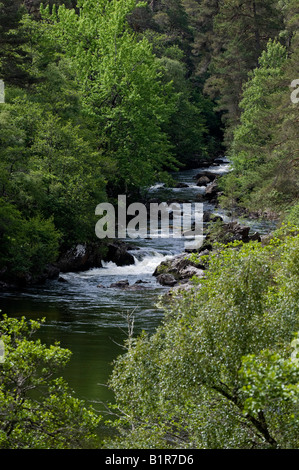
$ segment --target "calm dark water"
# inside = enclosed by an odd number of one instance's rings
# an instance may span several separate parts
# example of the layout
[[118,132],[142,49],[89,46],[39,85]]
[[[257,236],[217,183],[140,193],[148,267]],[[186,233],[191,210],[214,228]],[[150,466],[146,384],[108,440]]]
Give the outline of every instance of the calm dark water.
[[[114,263],[106,263],[103,268],[90,270],[86,272],[62,274],[67,282],[49,281],[45,285],[28,288],[20,292],[14,291],[0,294],[0,308],[2,312],[15,317],[25,316],[29,319],[46,318],[45,323],[39,332],[40,337],[47,345],[59,340],[62,347],[70,349],[73,354],[69,364],[62,374],[78,397],[93,402],[102,402],[113,401],[113,396],[105,385],[112,370],[112,361],[124,351],[121,346],[126,336],[127,323],[125,318],[128,313],[134,313],[136,335],[143,330],[153,332],[162,320],[163,312],[156,305],[159,298],[167,290],[159,285],[152,274],[161,261],[184,251],[184,241],[179,239],[156,239],[135,240],[136,250],[132,252],[135,257],[135,265],[118,268]],[[194,176],[200,171],[198,169],[177,173],[176,180],[189,184],[188,188],[169,190],[158,184],[149,190],[153,197],[158,195],[165,201],[169,198],[187,201],[193,201],[197,193],[204,193],[204,188],[198,188],[195,184]],[[126,278],[132,286],[138,279],[144,282],[140,290],[123,290],[110,288],[110,284]],[[208,169],[220,174],[229,172],[229,164],[225,161],[222,165]],[[253,229],[265,233],[270,229],[267,224],[253,221]],[[206,204],[205,210],[214,210],[213,206]]]

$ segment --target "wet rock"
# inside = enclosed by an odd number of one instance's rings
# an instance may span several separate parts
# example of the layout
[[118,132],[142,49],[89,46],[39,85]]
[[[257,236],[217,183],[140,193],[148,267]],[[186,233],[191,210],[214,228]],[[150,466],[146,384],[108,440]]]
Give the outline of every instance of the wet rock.
[[223,218],[221,216],[215,215],[209,212],[204,212],[203,217],[203,222],[207,222],[206,223],[210,222],[223,221]]
[[180,279],[190,279],[195,276],[198,277],[203,277],[204,275],[204,270],[191,266],[187,266],[187,267],[181,270],[180,275]]
[[110,286],[110,288],[125,288],[129,287],[129,281],[127,280],[122,280],[118,281],[116,283],[112,283]]
[[68,283],[68,281],[64,278],[60,276],[58,279],[58,282],[63,283]]
[[248,236],[248,241],[256,241],[261,242],[262,240],[261,235],[257,232],[253,233],[253,234]]
[[203,222],[205,223],[210,222],[211,218],[211,213],[207,212],[204,212],[203,217]]
[[196,184],[198,184],[196,185],[200,187],[202,186],[206,186],[211,183],[211,180],[206,176],[201,176],[198,180]]
[[209,200],[210,201],[217,198],[219,187],[218,189],[218,185],[216,181],[214,181],[214,182],[207,186],[205,194],[205,198]]
[[115,243],[108,244],[108,251],[106,255],[105,256],[104,260],[108,262],[113,262],[118,266],[122,266],[131,265],[135,264],[135,260],[134,256],[130,253],[128,251],[128,246],[123,242],[113,242]]
[[214,158],[213,164],[220,165],[222,165],[224,163],[222,159],[218,158],[216,158],[215,160]]
[[223,218],[221,216],[217,215],[211,215],[210,221],[213,222],[218,222],[216,221],[223,222]]
[[190,279],[194,276],[202,277],[204,275],[205,265],[202,261],[194,262],[189,259],[185,253],[183,253],[169,260],[162,262],[156,269],[153,275],[158,278],[160,276],[165,274],[170,275],[177,281],[186,280]]
[[198,179],[197,180],[203,177],[208,178],[210,183],[217,179],[218,175],[214,173],[211,171],[206,171],[206,170],[197,174],[194,178],[194,179]]
[[167,274],[161,274],[157,276],[157,280],[161,285],[166,286],[174,286],[177,282],[173,275],[169,274],[165,273]]
[[[192,284],[188,283],[183,283],[185,284],[179,284],[170,289],[168,293],[169,296],[176,296],[185,292],[188,292],[195,288],[194,287]],[[197,287],[198,289],[198,286]]]
[[56,264],[58,269],[62,272],[75,272],[84,271],[96,267],[102,267],[102,258],[100,252],[99,245],[95,244],[79,244],[74,247],[66,252],[61,256]]
[[139,285],[134,284],[125,288],[127,290],[133,291],[144,290],[146,287]]
[[190,186],[186,183],[180,182],[176,184],[175,187],[176,188],[187,188]]
[[220,221],[220,225],[219,223],[215,225],[213,224],[209,225],[209,229],[207,231],[205,240],[204,244],[209,242],[212,246],[216,242],[225,244],[230,243],[236,241],[242,241],[243,243],[247,243],[252,240],[260,241],[260,236],[257,232],[250,236],[250,227],[241,225],[237,221],[226,223]]
[[136,251],[140,250],[140,247],[137,246],[132,244],[133,245],[127,244],[126,247],[127,247],[127,251]]

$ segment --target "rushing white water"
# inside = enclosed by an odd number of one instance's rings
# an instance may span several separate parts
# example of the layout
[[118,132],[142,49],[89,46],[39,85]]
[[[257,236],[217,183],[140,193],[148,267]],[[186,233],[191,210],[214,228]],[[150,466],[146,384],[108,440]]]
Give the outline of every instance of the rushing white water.
[[92,272],[93,275],[98,275],[102,277],[113,276],[122,276],[120,277],[128,276],[141,276],[145,274],[153,274],[156,268],[161,262],[171,258],[173,255],[164,255],[158,252],[154,253],[154,252],[146,255],[140,260],[135,257],[135,264],[127,266],[118,266],[112,262],[103,262],[103,268]]

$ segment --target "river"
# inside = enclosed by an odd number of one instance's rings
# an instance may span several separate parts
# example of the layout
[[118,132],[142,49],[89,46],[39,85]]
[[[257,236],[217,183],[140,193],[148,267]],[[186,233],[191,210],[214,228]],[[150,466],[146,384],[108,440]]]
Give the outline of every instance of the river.
[[[130,252],[135,256],[135,265],[119,267],[112,263],[106,263],[102,268],[76,273],[62,274],[67,282],[49,281],[42,285],[27,288],[21,291],[0,292],[0,308],[2,312],[15,317],[25,316],[29,319],[46,318],[38,335],[47,345],[59,340],[62,347],[70,349],[73,354],[70,362],[62,374],[78,397],[90,402],[105,402],[113,400],[113,396],[105,385],[112,370],[112,362],[123,350],[121,346],[126,336],[127,323],[125,318],[128,313],[134,312],[136,335],[143,330],[152,333],[161,321],[163,314],[157,305],[158,298],[165,293],[166,288],[158,284],[153,274],[156,267],[164,260],[184,251],[184,239],[169,239],[155,238],[133,241],[137,249]],[[195,175],[201,170],[196,169],[178,172],[175,176],[177,181],[187,183],[187,188],[166,189],[159,183],[148,190],[152,197],[158,196],[166,201],[170,198],[188,202],[193,201],[197,193],[204,193],[205,188],[196,186]],[[123,279],[128,279],[131,285],[139,280],[143,281],[142,289],[134,291],[114,288],[110,288],[110,284]],[[230,170],[229,162],[224,160],[222,164],[205,169],[221,175]],[[253,229],[265,234],[271,228],[266,222],[249,221]],[[204,204],[204,210],[219,213],[212,204]],[[225,217],[225,213],[221,211],[221,215]],[[98,288],[99,283],[104,287]]]

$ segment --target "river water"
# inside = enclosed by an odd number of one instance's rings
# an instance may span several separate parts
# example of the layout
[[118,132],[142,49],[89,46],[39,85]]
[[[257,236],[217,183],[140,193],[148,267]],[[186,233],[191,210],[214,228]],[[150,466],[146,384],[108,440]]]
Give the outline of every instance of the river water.
[[[136,244],[136,249],[131,252],[135,258],[135,265],[119,267],[112,263],[106,263],[101,269],[92,269],[86,272],[62,274],[67,282],[50,281],[40,286],[29,287],[23,290],[0,293],[0,308],[2,312],[15,317],[25,316],[29,319],[46,319],[39,333],[40,338],[48,345],[58,340],[62,347],[70,349],[73,354],[70,362],[62,374],[78,397],[91,402],[105,402],[113,400],[113,396],[105,385],[112,370],[112,361],[123,352],[122,345],[126,335],[127,323],[126,314],[134,312],[136,334],[144,330],[150,333],[154,331],[161,321],[163,313],[157,305],[159,297],[166,293],[166,288],[158,284],[153,274],[156,267],[164,260],[184,251],[184,239],[153,238],[129,242]],[[158,184],[149,189],[149,194],[154,198],[159,196],[160,200],[194,201],[197,193],[204,193],[205,188],[196,186],[195,176],[201,169],[182,171],[175,175],[176,180],[189,184],[187,188],[167,189]],[[127,278],[131,286],[140,279],[139,290],[129,290],[110,288],[110,284]],[[229,164],[225,159],[223,164],[205,169],[221,175],[231,170]],[[250,222],[254,230],[264,233],[270,230],[269,223]],[[219,213],[212,204],[204,204],[204,210]],[[97,287],[100,283],[104,287]]]

